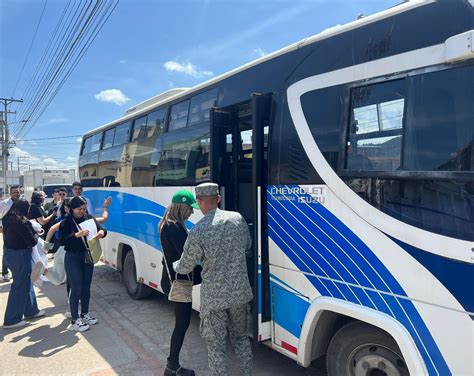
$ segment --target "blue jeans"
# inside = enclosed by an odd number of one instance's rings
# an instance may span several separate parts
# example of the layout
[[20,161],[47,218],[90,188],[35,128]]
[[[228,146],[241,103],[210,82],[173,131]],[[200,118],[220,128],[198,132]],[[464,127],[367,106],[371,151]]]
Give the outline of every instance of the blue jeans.
[[71,288],[69,298],[71,317],[73,321],[77,320],[79,316],[79,300],[81,303],[81,310],[83,314],[89,313],[90,291],[94,266],[85,263],[85,256],[84,252],[71,252],[66,251],[65,260],[65,267],[67,279]]
[[17,250],[11,249],[5,249],[5,258],[7,266],[12,272],[13,282],[11,286],[4,318],[4,325],[12,325],[21,321],[23,317],[30,317],[36,315],[39,311],[33,285],[31,281],[32,261],[32,249]]
[[2,266],[2,276],[8,274],[8,269],[6,259],[5,246],[3,249]]

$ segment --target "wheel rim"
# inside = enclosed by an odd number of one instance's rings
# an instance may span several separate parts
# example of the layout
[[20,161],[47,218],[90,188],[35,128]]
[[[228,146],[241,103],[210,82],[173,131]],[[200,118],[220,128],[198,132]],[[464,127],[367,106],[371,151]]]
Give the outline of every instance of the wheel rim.
[[129,257],[128,259],[127,257],[126,268],[125,279],[128,291],[134,294],[138,287],[138,282],[137,282],[135,266],[133,257]]
[[347,374],[353,376],[408,376],[409,372],[403,359],[401,356],[392,350],[384,346],[377,344],[365,344],[354,349],[348,358],[347,365]]

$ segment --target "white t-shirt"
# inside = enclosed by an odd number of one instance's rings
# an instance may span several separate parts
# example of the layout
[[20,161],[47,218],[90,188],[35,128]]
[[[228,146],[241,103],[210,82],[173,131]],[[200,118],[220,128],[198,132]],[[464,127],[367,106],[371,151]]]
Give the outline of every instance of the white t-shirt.
[[0,201],[0,227],[2,227],[2,220],[3,218],[11,208],[13,204],[13,200],[10,198]]

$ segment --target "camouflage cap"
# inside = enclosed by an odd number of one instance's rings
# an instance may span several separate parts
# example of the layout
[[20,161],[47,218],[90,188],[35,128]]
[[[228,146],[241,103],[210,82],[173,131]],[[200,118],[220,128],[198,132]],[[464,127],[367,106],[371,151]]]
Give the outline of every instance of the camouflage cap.
[[214,183],[203,183],[195,187],[195,189],[196,197],[201,196],[215,196],[219,195],[219,188],[218,184]]

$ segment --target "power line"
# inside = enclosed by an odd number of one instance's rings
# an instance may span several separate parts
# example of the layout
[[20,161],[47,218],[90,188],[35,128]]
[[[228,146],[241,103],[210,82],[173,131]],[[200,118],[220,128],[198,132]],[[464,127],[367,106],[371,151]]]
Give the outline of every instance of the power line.
[[45,0],[45,1],[40,17],[33,36],[24,62],[20,73],[16,82],[12,97],[14,97],[18,84],[22,76],[25,67],[27,62],[33,45],[36,38],[36,36],[44,14],[48,0]]
[[[27,149],[38,148],[44,148],[52,145],[47,145],[41,144],[43,145],[37,144],[18,144],[15,146],[19,147],[20,146],[24,146],[23,150],[24,149],[29,148]],[[80,144],[75,142],[70,142],[68,143],[63,143],[55,145],[53,146],[56,148],[58,148],[64,145],[76,145],[76,143],[79,148]],[[68,149],[71,149],[71,147],[69,146]]]
[[[35,119],[33,124],[37,122],[51,102],[62,87],[86,52],[97,36],[107,21],[118,4],[118,0],[111,8],[113,3],[109,3],[109,7],[107,9],[102,15],[99,21],[90,35],[88,39],[79,54],[74,61],[72,66],[66,74],[66,75],[58,85],[56,90],[52,96],[44,107],[39,115]],[[24,134],[25,137],[33,127],[31,126]]]
[[65,16],[69,7],[71,0],[69,0],[65,7],[54,30],[46,48],[43,53],[42,57],[37,65],[33,75],[28,84],[25,90],[24,98],[28,98],[30,96],[31,90],[39,77],[38,74],[42,70],[43,64],[47,56],[51,56],[50,51],[52,44],[55,39],[58,32],[59,28],[63,21],[68,19],[69,15]]
[[[48,73],[48,76],[42,81],[41,94],[37,96],[36,102],[30,106],[31,110],[27,118],[31,121],[30,129],[37,120],[32,120],[36,115],[37,112],[47,100],[49,95],[51,96],[51,100],[56,96],[51,94],[54,89],[54,86],[73,55],[83,32],[87,27],[89,21],[93,15],[92,13],[88,16],[86,16],[92,3],[89,3],[84,11],[86,4],[82,7],[80,15],[72,27],[68,32],[66,38],[66,42],[62,44],[57,58],[53,63]],[[26,123],[24,126],[20,125],[20,131],[18,131],[18,135],[27,127]],[[41,115],[50,103],[50,100],[39,115],[40,117]],[[91,11],[94,12],[99,3],[97,3]],[[82,22],[85,18],[85,22],[81,29]],[[60,43],[64,40],[64,34],[63,36]],[[59,47],[59,44],[56,49],[55,54]]]
[[[33,126],[38,120],[44,112],[61,88],[95,38],[106,22],[119,2],[108,2],[108,7],[100,16],[100,13],[105,6],[101,3],[96,4],[87,18],[83,26],[73,44],[69,49],[68,54],[66,55],[64,64],[61,64],[53,78],[56,81],[51,84],[56,85],[56,89],[53,87],[48,91],[49,97],[45,98],[46,102],[37,106],[29,117],[29,119],[33,119],[27,130],[23,132],[23,136],[29,133]],[[74,54],[80,47],[83,40],[87,37],[88,29],[92,26],[95,21],[94,17],[100,17],[93,30],[89,35],[72,64],[68,70],[67,66],[74,58]],[[66,70],[67,70],[66,74],[61,79],[60,76]],[[26,130],[26,125],[22,128]],[[57,84],[58,80],[62,81]]]
[[72,135],[70,136],[52,137],[39,138],[31,139],[16,139],[17,142],[22,142],[39,141],[49,140],[62,139],[73,138],[82,137],[82,135]]
[[[80,6],[76,8],[74,15],[70,18],[72,11],[67,12],[67,7],[63,13],[67,15],[64,23],[60,22],[56,28],[54,35],[62,35],[62,38],[51,39],[48,48],[54,51],[46,61],[41,60],[38,72],[42,72],[40,79],[36,79],[32,85],[33,90],[32,94],[28,93],[27,106],[22,110],[20,118],[29,120],[28,122],[17,126],[13,133],[18,137],[25,137],[30,131],[43,114],[69,77],[101,30],[115,9],[118,4],[119,0],[96,0],[87,4],[83,5],[79,12]],[[57,34],[58,29],[62,32]]]
[[[46,91],[51,83],[51,77],[60,65],[63,58],[64,51],[67,47],[76,32],[79,25],[87,10],[83,11],[87,4],[83,2],[82,9],[77,17],[78,12],[81,7],[81,1],[79,4],[75,10],[74,14],[71,19],[66,18],[60,20],[57,36],[51,45],[51,49],[48,53],[48,60],[46,60],[40,70],[36,80],[32,89],[31,99],[27,99],[28,106],[23,109],[22,118],[26,117],[29,121],[32,115],[24,116],[46,97]],[[19,133],[24,126],[19,126],[15,133]],[[72,14],[70,11],[68,17]]]

